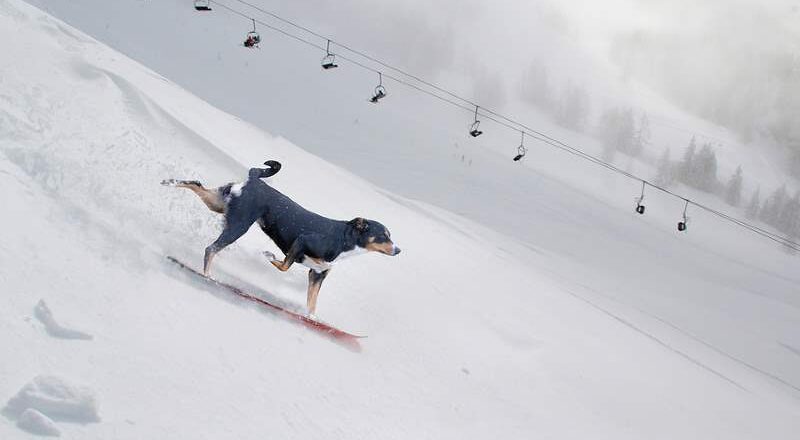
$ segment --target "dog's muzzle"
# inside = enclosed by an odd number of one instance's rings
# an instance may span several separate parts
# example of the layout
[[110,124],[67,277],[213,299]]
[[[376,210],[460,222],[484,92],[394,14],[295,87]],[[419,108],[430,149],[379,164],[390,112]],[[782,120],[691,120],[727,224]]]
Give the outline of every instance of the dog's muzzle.
[[393,244],[392,254],[390,255],[395,256],[401,253],[401,249],[398,246],[394,245]]

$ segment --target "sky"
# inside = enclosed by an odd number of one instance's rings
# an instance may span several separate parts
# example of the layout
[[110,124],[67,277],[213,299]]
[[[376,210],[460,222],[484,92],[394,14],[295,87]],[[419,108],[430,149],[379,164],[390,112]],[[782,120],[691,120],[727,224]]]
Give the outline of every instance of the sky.
[[[426,2],[414,0],[402,2],[353,0],[336,2],[318,1],[304,2],[260,1],[261,5],[297,19],[373,53],[383,55],[403,67],[428,78],[458,82],[459,75],[467,76],[460,90],[491,106],[502,108],[517,90],[527,68],[538,63],[548,66],[561,87],[568,83],[579,83],[591,91],[600,107],[634,100],[642,85],[678,107],[745,133],[768,122],[759,121],[775,110],[777,97],[792,85],[773,85],[775,67],[787,57],[796,64],[795,78],[800,77],[800,1],[790,0],[763,2],[748,0],[694,2],[689,0],[527,1],[450,1]],[[789,102],[781,111],[795,117],[799,106]]]
[[[668,146],[677,157],[693,135],[715,140],[718,149],[733,152],[720,158],[722,177],[749,160],[736,153],[740,148],[727,131],[699,119],[712,117],[729,122],[732,128],[747,126],[749,120],[774,116],[778,96],[786,96],[780,115],[785,122],[800,113],[793,95],[760,79],[770,65],[748,62],[747,54],[758,53],[764,47],[786,47],[798,33],[791,2],[773,2],[764,7],[753,1],[704,2],[699,6],[687,1],[527,1],[420,1],[354,0],[289,2],[273,0],[246,0],[440,85],[476,102],[522,121],[536,121],[537,128],[553,134],[547,109],[523,99],[532,68],[545,68],[549,73],[548,87],[558,96],[569,87],[583,87],[591,100],[590,130],[595,128],[602,112],[613,106],[630,106],[649,113],[661,132],[652,153],[656,158]],[[129,0],[114,4],[88,0],[70,1],[30,0],[65,15],[74,24],[222,108],[347,167],[351,158],[328,155],[334,142],[346,138],[362,144],[361,152],[381,158],[374,145],[394,155],[403,154],[405,143],[426,142],[434,148],[468,143],[462,137],[471,120],[469,112],[455,110],[396,84],[388,84],[391,108],[405,115],[389,124],[372,114],[376,108],[362,106],[377,79],[375,74],[346,66],[332,73],[306,67],[319,63],[321,52],[265,30],[262,49],[256,54],[236,50],[242,36],[252,26],[247,20],[221,10],[210,14],[195,13],[187,0],[164,0],[162,5],[151,0]],[[489,127],[489,132],[473,145],[517,148],[518,132]],[[772,175],[770,167],[781,168],[786,158],[779,156],[745,166],[745,174]],[[165,42],[141,30],[147,20],[154,26],[174,26],[174,41]],[[276,22],[235,0],[218,1],[268,21]],[[430,128],[455,127],[445,142],[435,141]],[[254,75],[254,84],[234,84],[224,79]],[[314,117],[309,119],[305,102],[318,100],[336,105],[312,106]],[[772,189],[783,183],[781,176],[763,184]],[[421,171],[431,158],[412,158]],[[593,139],[569,136],[570,140],[584,146]],[[391,188],[375,170],[370,179]],[[398,134],[395,125],[416,128]],[[251,111],[254,101],[263,103],[256,114]],[[116,9],[123,4],[127,14],[121,18]],[[646,50],[639,50],[638,41],[647,42]],[[309,37],[323,47],[324,39]],[[372,136],[363,136],[364,129],[372,130]],[[287,106],[287,99],[302,103]],[[713,71],[725,72],[722,80]],[[764,84],[772,88],[761,94]],[[307,129],[311,119],[316,129]]]

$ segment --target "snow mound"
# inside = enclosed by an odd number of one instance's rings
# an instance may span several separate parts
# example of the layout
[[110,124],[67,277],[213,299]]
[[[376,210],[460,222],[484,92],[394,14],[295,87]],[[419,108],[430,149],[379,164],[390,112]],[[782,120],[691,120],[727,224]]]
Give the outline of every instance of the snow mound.
[[63,326],[56,321],[52,312],[43,299],[37,303],[34,309],[34,313],[36,317],[45,327],[48,334],[54,337],[64,339],[74,339],[89,340],[93,339],[92,335]]
[[18,427],[33,434],[45,436],[60,436],[60,431],[53,420],[35,409],[27,408],[20,416],[17,422]]
[[[79,423],[86,423],[99,422],[98,406],[93,391],[89,388],[71,385],[61,378],[54,376],[46,376],[42,375],[34,378],[31,382],[27,384],[8,402],[4,411],[12,417],[17,417],[21,420],[24,413],[29,409],[33,409],[57,420]],[[29,414],[27,418],[35,417]]]

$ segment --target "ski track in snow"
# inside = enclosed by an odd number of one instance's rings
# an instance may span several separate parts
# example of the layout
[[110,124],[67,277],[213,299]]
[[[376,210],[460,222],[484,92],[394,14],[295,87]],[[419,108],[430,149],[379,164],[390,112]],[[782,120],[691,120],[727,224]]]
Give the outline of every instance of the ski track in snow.
[[69,339],[89,340],[93,339],[92,335],[66,327],[58,323],[55,319],[52,312],[45,302],[44,300],[40,300],[34,308],[34,314],[39,321],[45,326],[47,333],[56,338]]
[[791,352],[798,356],[800,356],[800,349],[796,348],[791,345],[781,342],[779,342],[779,344]]
[[[586,286],[582,286],[594,295],[600,296],[604,299],[631,309],[649,318],[661,323],[679,333],[691,339],[713,351],[741,365],[796,391],[800,391],[800,387],[797,386],[777,375],[749,363],[744,360],[729,353],[683,328],[641,308],[628,304],[624,304],[617,299],[599,292]],[[794,349],[780,342],[780,344],[791,351]],[[607,313],[609,312],[598,306],[598,309]],[[649,334],[640,329],[636,329],[642,332],[649,336]],[[624,318],[620,318],[624,323],[628,323]],[[593,306],[597,305],[589,301]],[[800,351],[795,353],[800,355]],[[615,314],[615,318],[619,318]],[[588,301],[584,298],[581,299]]]
[[567,293],[597,310],[607,315],[622,324],[632,329],[643,336],[655,342],[689,361],[704,370],[725,381],[743,391],[749,391],[739,383],[720,372],[712,368],[681,350],[676,348],[660,338],[634,324],[630,321],[607,309],[573,292],[566,290]]

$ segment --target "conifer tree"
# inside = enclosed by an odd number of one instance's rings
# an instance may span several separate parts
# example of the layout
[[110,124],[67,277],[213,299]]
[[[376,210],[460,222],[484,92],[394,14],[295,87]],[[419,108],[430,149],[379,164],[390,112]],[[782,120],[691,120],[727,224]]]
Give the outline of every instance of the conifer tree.
[[746,210],[746,214],[747,218],[752,220],[758,218],[760,207],[760,187],[758,187],[753,193],[749,202]]
[[674,166],[670,159],[670,148],[665,148],[659,160],[657,168],[657,173],[654,180],[657,185],[667,187],[674,183]]
[[733,206],[739,206],[741,199],[742,181],[743,183],[742,169],[739,165],[736,170],[730,178],[726,186],[725,191],[725,199],[727,203]]

